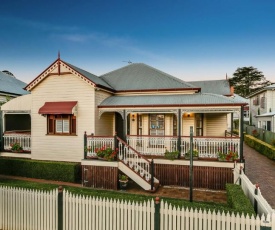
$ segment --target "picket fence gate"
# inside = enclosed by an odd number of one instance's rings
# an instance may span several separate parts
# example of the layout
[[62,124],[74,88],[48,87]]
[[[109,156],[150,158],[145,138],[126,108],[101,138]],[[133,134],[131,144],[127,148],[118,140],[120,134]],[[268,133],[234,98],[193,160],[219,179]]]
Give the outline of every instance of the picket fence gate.
[[175,207],[162,201],[152,200],[141,202],[134,202],[78,195],[73,194],[67,191],[59,192],[56,190],[44,192],[43,191],[4,187],[0,187],[0,230],[87,230],[124,230],[128,229],[135,230],[139,229],[146,230],[203,230],[257,230],[266,229],[275,230],[275,214],[273,213],[266,215],[251,217],[240,214],[230,214],[222,212],[210,211]]

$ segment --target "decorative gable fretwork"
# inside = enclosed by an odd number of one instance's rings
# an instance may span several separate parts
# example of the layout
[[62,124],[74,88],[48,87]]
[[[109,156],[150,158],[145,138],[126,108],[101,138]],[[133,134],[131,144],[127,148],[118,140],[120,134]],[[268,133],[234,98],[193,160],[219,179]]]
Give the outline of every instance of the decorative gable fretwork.
[[239,112],[241,111],[241,107],[235,108],[221,108],[217,107],[212,108],[208,107],[210,108],[199,108],[193,107],[195,108],[181,109],[182,113],[186,112],[201,113],[226,113]]
[[58,67],[58,63],[56,62],[52,65],[36,78],[27,86],[26,90],[30,91],[32,89],[36,86],[43,80],[52,72]]
[[58,60],[54,63],[43,72],[29,84],[26,88],[29,92],[30,91],[35,87],[42,81],[49,76],[60,76],[66,74],[72,74],[78,77],[85,82],[90,85],[95,87],[95,83],[81,74],[76,71],[65,63],[60,60]]

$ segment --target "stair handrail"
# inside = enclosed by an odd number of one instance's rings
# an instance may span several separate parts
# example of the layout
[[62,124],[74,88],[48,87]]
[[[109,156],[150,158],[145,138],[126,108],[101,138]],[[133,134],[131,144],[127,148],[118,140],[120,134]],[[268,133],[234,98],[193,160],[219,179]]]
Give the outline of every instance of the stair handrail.
[[152,176],[150,172],[151,161],[150,161],[145,157],[139,153],[133,148],[130,146],[124,141],[121,138],[117,137],[118,145],[118,157],[120,161],[121,161],[139,175],[143,178],[143,176],[148,183],[151,178],[152,180]]

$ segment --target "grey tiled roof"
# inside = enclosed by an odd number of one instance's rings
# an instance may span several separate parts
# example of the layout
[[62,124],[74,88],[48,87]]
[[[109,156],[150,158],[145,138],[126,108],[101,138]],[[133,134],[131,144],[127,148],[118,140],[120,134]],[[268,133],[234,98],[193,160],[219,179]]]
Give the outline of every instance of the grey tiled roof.
[[242,97],[237,94],[234,94],[234,99],[241,101],[245,103],[249,103],[249,99],[245,98]]
[[265,91],[270,90],[274,90],[275,88],[275,84],[271,84],[271,85],[263,87],[263,88],[258,89],[247,96],[249,98],[254,96]]
[[27,91],[23,89],[27,84],[19,80],[14,77],[4,73],[1,70],[0,72],[0,92],[2,92],[10,94],[21,95],[28,94],[28,91]]
[[172,89],[195,88],[199,88],[190,84],[168,74],[142,63],[133,63],[121,68],[105,74],[99,77],[111,85],[116,91],[147,90]]
[[66,64],[84,76],[89,79],[97,85],[99,85],[112,89],[114,89],[109,85],[103,80],[97,76],[88,72],[73,65],[66,62],[63,62]]
[[208,80],[206,81],[188,81],[188,83],[192,84],[201,88],[201,92],[204,93],[211,93],[223,95],[231,95],[229,80]]
[[159,105],[166,106],[177,106],[200,105],[236,105],[245,104],[244,102],[234,99],[220,95],[214,94],[206,94],[196,93],[198,94],[168,95],[160,95],[126,96],[112,96],[104,100],[100,105],[100,107],[112,107],[127,106],[131,107],[136,106],[155,106]]

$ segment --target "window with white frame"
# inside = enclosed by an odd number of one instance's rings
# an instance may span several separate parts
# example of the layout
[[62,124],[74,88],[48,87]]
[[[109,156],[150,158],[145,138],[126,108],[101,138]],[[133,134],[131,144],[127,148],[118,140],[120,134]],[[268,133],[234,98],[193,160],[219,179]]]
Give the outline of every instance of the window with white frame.
[[261,128],[261,121],[258,121],[258,128]]
[[47,134],[54,134],[58,135],[62,134],[67,135],[75,135],[76,133],[76,118],[74,115],[68,114],[70,115],[63,114],[61,115],[47,115]]

